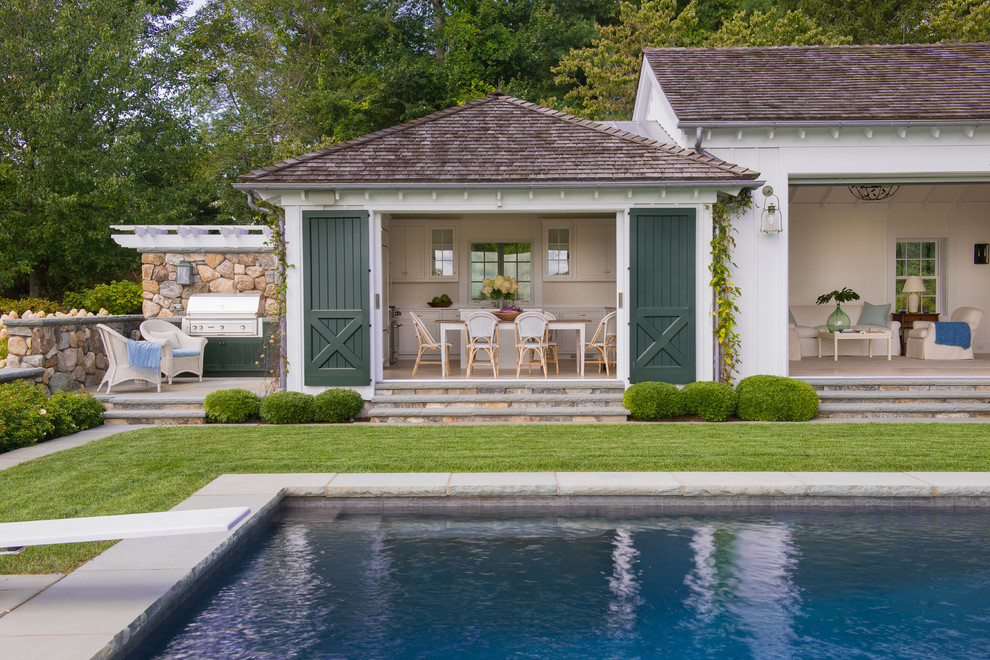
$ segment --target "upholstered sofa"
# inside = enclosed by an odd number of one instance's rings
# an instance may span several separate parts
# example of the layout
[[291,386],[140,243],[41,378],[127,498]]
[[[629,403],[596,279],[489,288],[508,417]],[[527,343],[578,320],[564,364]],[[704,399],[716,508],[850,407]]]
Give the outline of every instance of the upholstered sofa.
[[971,307],[960,307],[951,314],[951,322],[963,322],[969,325],[970,333],[969,337],[970,341],[969,346],[965,348],[959,346],[939,344],[935,342],[936,333],[933,323],[925,321],[915,321],[907,337],[906,355],[911,358],[924,359],[974,359],[972,340],[975,336],[984,315],[982,310]]
[[[802,357],[818,357],[818,331],[826,329],[826,321],[835,308],[835,302],[823,305],[791,305],[789,309],[793,319],[791,323],[792,329],[796,331]],[[880,329],[888,329],[892,332],[891,343],[891,355],[900,355],[900,323],[892,320],[889,310],[886,316],[886,325],[859,323],[864,307],[863,303],[842,303],[842,310],[849,316],[853,329],[859,330]],[[867,341],[844,341],[839,343],[840,355],[869,355],[870,348]],[[873,356],[887,355],[887,339],[872,339]],[[822,356],[833,356],[833,341],[822,341]]]

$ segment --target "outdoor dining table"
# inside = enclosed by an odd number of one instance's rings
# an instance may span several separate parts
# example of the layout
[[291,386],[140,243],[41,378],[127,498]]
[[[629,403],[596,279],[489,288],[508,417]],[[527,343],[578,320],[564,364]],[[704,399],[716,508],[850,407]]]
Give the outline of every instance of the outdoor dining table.
[[[586,325],[589,321],[583,320],[561,320],[548,321],[549,329],[553,331],[575,331],[577,335],[577,372],[582,378],[584,374],[584,349]],[[465,320],[440,320],[439,325],[443,367],[443,377],[450,374],[445,370],[448,363],[447,332],[463,332],[465,328]],[[511,322],[500,321],[498,325],[499,330],[513,331],[515,323]],[[466,369],[466,351],[461,351],[460,364],[461,369]]]

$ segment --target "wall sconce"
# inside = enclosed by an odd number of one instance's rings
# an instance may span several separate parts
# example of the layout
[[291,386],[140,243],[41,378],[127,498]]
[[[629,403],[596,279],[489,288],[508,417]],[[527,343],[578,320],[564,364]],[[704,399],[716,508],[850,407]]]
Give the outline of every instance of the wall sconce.
[[192,284],[192,276],[193,264],[185,260],[181,260],[176,267],[176,283],[182,285],[188,285]]
[[779,198],[775,195],[772,186],[767,185],[762,188],[762,192],[765,198],[764,206],[761,207],[755,200],[754,205],[762,210],[760,218],[760,230],[765,233],[778,233],[782,231],[782,216],[779,210],[780,202]]
[[990,244],[985,243],[983,244],[974,244],[974,264],[983,265],[990,263]]

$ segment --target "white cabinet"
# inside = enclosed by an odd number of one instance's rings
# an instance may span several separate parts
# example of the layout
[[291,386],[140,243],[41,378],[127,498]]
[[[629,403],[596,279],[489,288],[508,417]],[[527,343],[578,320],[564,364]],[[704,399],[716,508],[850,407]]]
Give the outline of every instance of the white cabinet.
[[579,224],[575,226],[575,244],[574,248],[575,258],[575,279],[591,281],[607,281],[615,279],[615,258],[616,246],[614,226],[606,225]]
[[390,274],[392,281],[420,281],[426,279],[427,260],[426,229],[425,225],[405,225],[393,224],[389,230],[389,236]]

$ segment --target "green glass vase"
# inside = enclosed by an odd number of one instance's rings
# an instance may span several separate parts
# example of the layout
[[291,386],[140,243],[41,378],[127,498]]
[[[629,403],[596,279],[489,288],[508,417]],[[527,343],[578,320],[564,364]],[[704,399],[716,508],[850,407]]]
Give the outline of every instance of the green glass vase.
[[851,328],[851,322],[849,317],[841,308],[840,304],[836,302],[836,308],[828,317],[826,326],[829,332],[836,332]]

